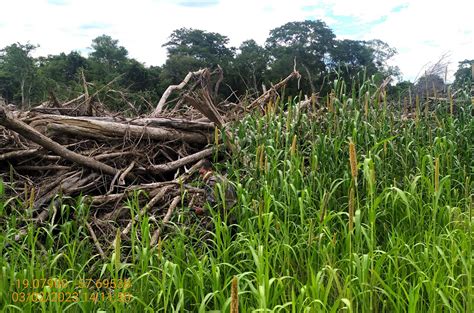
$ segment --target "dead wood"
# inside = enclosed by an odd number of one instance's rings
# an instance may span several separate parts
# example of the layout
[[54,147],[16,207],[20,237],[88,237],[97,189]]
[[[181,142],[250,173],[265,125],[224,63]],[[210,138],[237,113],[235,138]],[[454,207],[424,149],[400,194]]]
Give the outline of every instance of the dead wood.
[[41,166],[25,165],[21,165],[14,168],[18,170],[35,171],[59,171],[66,170],[70,169],[70,166],[56,165],[45,165]]
[[[171,203],[163,219],[163,227],[170,221],[172,214],[174,210],[180,202],[181,198],[180,196],[176,196]],[[161,231],[162,233],[161,228],[157,228],[152,237],[150,241],[150,245],[151,247],[155,246],[158,241]]]
[[23,150],[13,151],[1,154],[0,155],[0,161],[10,159],[26,157],[36,154],[40,149],[30,149],[26,150]]
[[43,116],[41,119],[37,118],[31,123],[36,127],[42,125],[46,125],[49,130],[62,134],[66,133],[73,135],[104,140],[116,138],[122,138],[125,136],[129,138],[146,138],[163,141],[178,140],[193,143],[207,143],[208,139],[203,133],[197,132],[180,131],[170,128],[132,125],[123,123],[80,117],[56,116]]
[[162,188],[161,188],[157,194],[142,208],[137,216],[133,217],[122,232],[122,236],[127,236],[131,229],[133,223],[137,221],[154,205],[162,198],[164,197],[166,193],[170,190],[171,186],[166,186]]
[[271,97],[273,93],[282,88],[292,79],[294,78],[298,78],[298,80],[301,76],[298,71],[294,70],[291,74],[284,79],[278,83],[274,85],[269,89],[266,91],[259,97],[251,103],[250,104],[247,109],[253,109],[258,106],[261,105],[265,104]]
[[[160,226],[154,232],[151,239],[152,247],[159,240],[177,207],[181,202],[185,212],[189,212],[189,219],[183,225],[198,217],[191,208],[204,206],[207,192],[202,187],[202,181],[191,185],[191,180],[200,178],[196,173],[215,152],[219,157],[235,151],[230,123],[243,118],[248,110],[264,104],[292,79],[301,77],[296,70],[246,106],[241,102],[231,103],[227,100],[219,101],[217,95],[223,80],[223,70],[219,67],[214,71],[204,69],[188,73],[180,84],[169,86],[150,115],[126,117],[122,113],[106,111],[105,104],[99,101],[98,93],[113,82],[92,93],[90,84],[82,75],[83,95],[62,103],[52,94],[50,100],[28,111],[10,111],[0,104],[0,161],[9,160],[0,164],[0,175],[9,193],[22,199],[33,216],[33,221],[40,224],[49,219],[54,223],[63,212],[60,208],[64,202],[74,205],[74,197],[82,195],[90,210],[91,217],[85,225],[99,255],[103,258],[107,257],[101,245],[114,239],[118,229],[123,238],[128,238],[133,226],[146,214],[153,223],[158,222]],[[163,110],[172,92],[177,94],[172,110]],[[140,208],[135,216],[130,216],[130,202]],[[125,104],[132,107],[121,90],[110,90],[122,97]],[[301,109],[307,108],[311,102],[304,100],[297,106]],[[25,225],[20,225],[19,239],[26,234]],[[226,139],[222,144],[221,134]],[[78,218],[73,213],[69,218]],[[133,107],[130,112],[136,113]]]
[[81,100],[86,97],[86,94],[83,94],[81,95],[76,98],[66,102],[60,105],[63,107],[67,107],[72,104],[79,102]]
[[217,72],[219,76],[214,88],[214,96],[217,96],[219,89],[220,85],[222,82],[224,77],[223,74],[223,70],[220,65],[218,65]]
[[92,239],[100,255],[104,260],[107,259],[107,258],[101,247],[96,235],[91,225],[87,222],[86,221],[86,225],[88,229]]
[[0,124],[16,132],[26,138],[40,145],[46,149],[54,152],[58,155],[68,160],[104,173],[112,175],[116,174],[118,170],[101,162],[95,160],[73,152],[38,132],[28,125],[12,117],[12,116],[5,108],[0,106]]
[[171,85],[166,89],[161,98],[156,108],[152,114],[150,115],[153,117],[157,117],[163,110],[163,108],[168,98],[173,91],[183,89],[185,86],[193,76],[198,76],[202,74],[205,70],[206,69],[200,69],[200,70],[193,72],[189,72],[181,83],[177,85]]
[[200,101],[186,94],[183,98],[212,122],[214,122],[217,126],[221,127],[224,123],[224,121],[213,104],[207,91],[202,94],[201,98],[202,100]]
[[213,131],[215,126],[213,123],[198,121],[194,120],[194,121],[184,119],[174,118],[142,118],[138,119],[133,119],[128,122],[133,125],[138,125],[154,127],[168,127],[172,128],[185,130],[190,131]]
[[135,165],[135,161],[132,161],[130,165],[120,174],[118,181],[119,181],[119,185],[125,185],[125,178],[131,171]]
[[148,168],[150,171],[157,174],[175,170],[181,167],[198,161],[208,157],[212,155],[213,148],[209,148],[204,150],[203,150],[191,155],[182,158],[178,160],[163,164],[157,165],[152,166]]

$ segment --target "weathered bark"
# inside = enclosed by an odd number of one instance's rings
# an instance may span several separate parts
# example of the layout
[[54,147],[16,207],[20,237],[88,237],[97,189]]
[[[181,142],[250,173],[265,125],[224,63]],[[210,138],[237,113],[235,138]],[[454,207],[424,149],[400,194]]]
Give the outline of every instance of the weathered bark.
[[[129,125],[122,123],[91,118],[54,115],[53,116],[47,115],[40,118],[35,118],[30,126],[38,127],[42,125],[47,125],[48,129],[55,130],[61,132],[92,138],[107,140],[111,138],[122,138],[125,136],[129,138],[146,138],[164,141],[171,141],[178,140],[191,143],[198,143],[205,144],[208,142],[208,138],[205,134],[197,132],[178,131],[178,130],[161,127],[151,127],[135,125]],[[209,124],[188,123],[196,127],[209,127]],[[145,119],[142,123],[151,122],[151,120]],[[166,123],[166,120],[159,120],[158,123]],[[177,123],[177,121],[168,123]]]
[[205,97],[204,102],[198,101],[194,98],[188,95],[184,95],[184,99],[195,108],[210,120],[220,127],[224,124],[224,121],[220,115],[210,99],[210,98]]
[[0,161],[8,159],[12,159],[26,157],[36,154],[40,149],[29,149],[27,150],[23,150],[13,151],[2,154],[0,154]]
[[157,165],[155,165],[149,168],[148,169],[152,172],[157,174],[175,170],[185,165],[187,165],[195,162],[205,158],[211,156],[213,151],[213,148],[210,148],[206,149],[196,153],[168,163]]
[[40,133],[33,128],[19,120],[14,119],[10,113],[6,111],[4,107],[0,107],[0,124],[14,131],[23,136],[23,137],[36,143],[48,150],[52,151],[65,159],[78,164],[110,175],[115,175],[118,171],[117,169],[93,159],[71,151],[44,135]]
[[218,94],[219,89],[221,82],[222,84],[223,78],[223,70],[219,64],[217,69],[219,76],[219,77],[215,85],[214,92],[214,96],[217,96]]
[[[53,114],[46,112],[46,114],[39,114],[27,119],[31,127],[34,127],[45,124],[51,121],[65,121],[69,120],[94,121],[100,121],[116,123],[121,123],[125,125],[149,126],[152,127],[166,127],[191,131],[213,131],[215,126],[214,123],[197,120],[193,120],[177,118],[134,118],[130,119],[102,116],[104,117],[90,116],[83,116],[79,117]],[[31,112],[36,112],[38,107],[31,109]],[[41,108],[41,110],[46,109],[56,110],[53,108]],[[64,108],[64,110],[73,110],[68,108]]]
[[183,119],[173,118],[139,118],[141,119],[136,119],[128,121],[131,125],[137,125],[155,127],[169,127],[177,129],[181,129],[189,131],[213,131],[215,126],[213,123],[196,121],[192,121]]
[[200,70],[193,72],[189,72],[181,83],[177,85],[171,85],[166,89],[161,98],[156,108],[152,114],[150,115],[153,117],[157,117],[162,111],[167,99],[174,90],[179,90],[185,87],[185,86],[193,76],[197,76],[202,74],[206,69],[200,69]]

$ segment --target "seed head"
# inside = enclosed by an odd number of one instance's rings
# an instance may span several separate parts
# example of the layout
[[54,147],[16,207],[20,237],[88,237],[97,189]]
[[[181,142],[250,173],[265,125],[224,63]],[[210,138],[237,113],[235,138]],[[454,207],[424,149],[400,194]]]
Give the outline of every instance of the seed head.
[[357,179],[357,160],[355,144],[351,141],[350,140],[349,147],[350,165],[351,169],[351,173],[354,180],[355,182]]
[[239,312],[238,307],[239,302],[238,301],[238,280],[237,276],[234,276],[232,281],[231,288],[231,301],[230,312],[233,313],[237,313]]

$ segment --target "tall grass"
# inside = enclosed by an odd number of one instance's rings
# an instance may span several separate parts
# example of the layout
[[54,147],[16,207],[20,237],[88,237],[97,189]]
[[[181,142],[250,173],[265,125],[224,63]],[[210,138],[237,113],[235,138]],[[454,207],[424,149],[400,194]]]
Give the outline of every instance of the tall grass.
[[[328,112],[322,117],[296,110],[297,98],[286,103],[278,102],[271,105],[264,116],[250,115],[234,128],[236,153],[220,170],[227,170],[238,196],[238,202],[229,212],[238,218],[237,234],[232,236],[226,217],[211,209],[214,231],[209,231],[207,240],[201,240],[200,233],[178,226],[153,249],[148,248],[150,231],[148,218],[144,215],[132,229],[132,244],[117,239],[108,251],[111,260],[102,260],[95,251],[84,223],[88,218],[88,208],[80,198],[73,207],[60,207],[84,218],[48,223],[38,229],[29,224],[27,236],[18,243],[15,239],[25,205],[14,199],[8,199],[0,192],[1,231],[0,236],[0,308],[9,312],[89,312],[97,310],[139,312],[237,312],[275,312],[473,312],[473,220],[474,124],[468,103],[457,108],[457,114],[453,114],[452,103],[439,103],[436,111],[421,113],[422,101],[416,100],[416,117],[412,120],[401,119],[401,115],[407,108],[391,106],[370,81],[355,87],[348,96],[344,82],[335,80],[332,94],[322,101]],[[39,303],[13,302],[11,296],[17,280],[52,277],[74,282],[82,278],[129,278],[132,286],[127,290],[134,296],[129,303],[103,300],[73,303]],[[184,208],[171,219],[176,222],[188,219],[191,214]],[[140,211],[132,198],[129,203],[131,213]]]

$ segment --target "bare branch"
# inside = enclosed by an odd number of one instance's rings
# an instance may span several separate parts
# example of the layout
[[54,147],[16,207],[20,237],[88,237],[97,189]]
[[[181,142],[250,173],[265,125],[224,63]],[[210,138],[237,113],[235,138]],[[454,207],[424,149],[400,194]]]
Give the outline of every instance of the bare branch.
[[182,89],[189,81],[193,76],[197,76],[201,75],[204,71],[206,69],[200,69],[200,70],[193,72],[189,72],[181,83],[177,85],[171,85],[166,89],[161,98],[157,106],[154,111],[151,115],[153,117],[157,117],[163,110],[163,108],[168,98],[173,91]]

